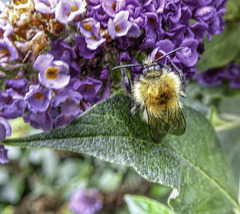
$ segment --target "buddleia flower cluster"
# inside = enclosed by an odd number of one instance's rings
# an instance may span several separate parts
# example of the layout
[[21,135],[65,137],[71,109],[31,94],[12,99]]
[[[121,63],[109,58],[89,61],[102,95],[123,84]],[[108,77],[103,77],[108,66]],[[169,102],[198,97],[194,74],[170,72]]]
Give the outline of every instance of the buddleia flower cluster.
[[[65,125],[81,114],[93,105],[109,97],[119,85],[119,70],[111,71],[113,67],[122,63],[141,63],[142,58],[148,55],[155,59],[179,47],[186,47],[171,56],[171,60],[182,70],[188,81],[196,72],[196,64],[204,49],[202,42],[205,33],[210,41],[213,35],[221,33],[224,28],[224,16],[226,0],[80,0],[15,0],[7,4],[0,2],[0,79],[1,83],[0,102],[0,142],[11,135],[11,128],[7,120],[21,117],[34,128],[45,131]],[[2,163],[7,161],[6,149],[0,145],[0,159]],[[139,66],[131,69],[131,77],[134,78],[140,71]],[[158,63],[170,64],[170,58],[166,57],[166,58]]]
[[236,89],[240,89],[240,65],[236,63],[230,63],[226,66],[221,68],[216,68],[210,69],[202,73],[195,75],[194,79],[196,79],[200,85],[207,86],[213,86],[213,87],[221,85],[222,83],[226,81],[229,83],[230,87]]

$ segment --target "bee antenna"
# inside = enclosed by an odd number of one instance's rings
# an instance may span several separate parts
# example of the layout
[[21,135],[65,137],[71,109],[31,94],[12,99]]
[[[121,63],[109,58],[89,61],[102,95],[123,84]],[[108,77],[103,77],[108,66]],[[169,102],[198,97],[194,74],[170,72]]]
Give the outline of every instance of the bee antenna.
[[120,65],[113,68],[111,69],[114,70],[121,68],[132,67],[143,66],[140,64],[129,64],[125,65]]
[[156,62],[164,58],[169,55],[178,51],[186,47],[180,47],[176,49],[174,49],[174,50],[169,52],[162,56],[154,60],[154,62]]

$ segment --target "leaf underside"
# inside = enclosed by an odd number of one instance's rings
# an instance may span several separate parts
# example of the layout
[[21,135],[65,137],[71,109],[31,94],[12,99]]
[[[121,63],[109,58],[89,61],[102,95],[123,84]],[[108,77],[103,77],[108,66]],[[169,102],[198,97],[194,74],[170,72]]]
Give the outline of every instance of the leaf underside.
[[188,107],[182,109],[186,119],[186,132],[181,136],[167,135],[160,144],[154,144],[150,137],[148,127],[146,123],[142,121],[140,115],[132,116],[129,112],[129,98],[123,95],[117,95],[94,106],[79,117],[70,124],[64,127],[47,132],[22,138],[4,140],[3,144],[8,145],[29,148],[49,148],[63,150],[67,150],[90,155],[112,163],[116,163],[133,167],[139,174],[150,181],[173,187],[174,190],[169,199],[171,206],[179,213],[222,213],[233,208],[238,206],[237,201],[236,185],[228,163],[222,151],[213,128],[201,113]]

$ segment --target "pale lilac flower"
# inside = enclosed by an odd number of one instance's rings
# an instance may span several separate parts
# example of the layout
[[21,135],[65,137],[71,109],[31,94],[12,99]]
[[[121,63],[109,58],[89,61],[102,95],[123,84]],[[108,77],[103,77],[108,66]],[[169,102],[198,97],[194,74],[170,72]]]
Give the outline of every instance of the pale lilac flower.
[[65,87],[68,83],[70,79],[69,71],[69,67],[68,64],[60,60],[55,60],[54,62],[54,56],[50,54],[42,54],[44,55],[39,55],[35,62],[34,62],[33,66],[35,69],[40,71],[39,75],[38,76],[39,82],[46,87],[50,89],[60,89]]
[[122,10],[124,10],[125,4],[126,4],[126,0],[120,0],[122,1],[116,0],[102,0],[102,6],[104,10],[108,15],[109,17],[114,18],[116,14],[116,13]]
[[29,90],[26,94],[24,98],[28,106],[28,108],[32,113],[42,112],[46,111],[49,106],[51,98],[51,90],[41,88],[40,85],[30,85]]
[[101,210],[103,205],[101,200],[100,197],[99,191],[95,189],[88,189],[86,190],[78,190],[73,193],[71,197],[69,207],[71,211],[75,214],[94,214],[99,211]]
[[56,8],[55,15],[57,20],[62,23],[64,24],[68,24],[70,22],[74,20],[74,18],[84,13],[86,9],[86,5],[87,5],[85,0],[61,0],[58,4]]
[[82,95],[78,92],[71,89],[65,89],[65,90],[57,95],[52,101],[52,107],[56,109],[53,115],[55,127],[60,127],[70,122],[83,112],[80,105],[81,105],[82,97]]
[[30,123],[31,126],[37,129],[42,129],[43,131],[47,131],[52,129],[53,125],[53,120],[49,112],[49,111],[34,113],[29,111],[26,115],[23,116],[23,118],[26,123]]
[[63,126],[69,123],[75,119],[77,117],[72,115],[68,116],[64,115],[64,113],[62,113],[58,115],[54,120],[55,127],[58,128]]
[[126,36],[131,26],[130,20],[129,22],[128,20],[129,16],[129,12],[127,11],[120,11],[115,17],[114,19],[109,19],[108,24],[108,30],[109,34],[112,38],[113,40],[116,37],[121,37]]
[[23,94],[27,91],[28,87],[28,83],[27,79],[23,78],[21,79],[8,79],[4,81],[5,86],[6,84],[6,89],[11,88],[18,92],[19,94]]
[[10,88],[11,89],[8,89],[4,92],[0,92],[0,115],[5,117],[8,118],[13,119],[23,115],[24,113],[26,104],[24,100],[22,95]]
[[82,96],[79,92],[69,89],[65,89],[65,90],[59,93],[52,101],[52,107],[58,107],[64,115],[68,117],[71,116],[76,116],[83,112],[81,110],[80,107],[80,101],[82,100]]
[[12,43],[10,39],[6,38],[2,38],[4,39],[0,39],[0,63],[6,62],[10,62],[15,60],[18,59],[19,55],[15,47]]
[[39,12],[45,14],[50,14],[54,13],[57,5],[59,1],[60,0],[33,0],[34,2],[35,9]]
[[82,95],[85,100],[89,102],[93,102],[95,103],[99,101],[100,100],[100,96],[99,98],[98,93],[100,89],[102,86],[102,82],[91,77],[86,77],[88,78],[84,81],[77,80],[73,85],[73,89],[78,91]]

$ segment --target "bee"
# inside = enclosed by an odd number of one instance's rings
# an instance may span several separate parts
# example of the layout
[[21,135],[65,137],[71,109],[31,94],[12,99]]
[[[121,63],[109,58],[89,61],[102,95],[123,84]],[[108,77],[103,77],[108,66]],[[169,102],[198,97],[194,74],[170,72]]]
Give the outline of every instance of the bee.
[[[161,142],[162,140],[167,134],[180,135],[184,134],[186,127],[186,122],[182,110],[182,106],[179,100],[179,96],[186,97],[185,90],[185,77],[182,71],[172,62],[171,63],[176,72],[176,74],[168,65],[160,65],[156,62],[175,52],[184,48],[185,47],[180,47],[162,56],[155,60],[153,60],[149,57],[143,60],[143,64],[132,64],[116,66],[112,70],[120,68],[122,75],[122,83],[127,92],[130,96],[131,100],[130,104],[131,108],[130,113],[135,114],[140,108],[144,120],[148,123],[150,135],[153,141],[157,143]],[[128,67],[136,67],[138,66],[142,66],[141,73],[132,80],[128,78],[125,68]]]

